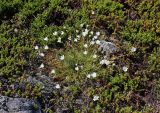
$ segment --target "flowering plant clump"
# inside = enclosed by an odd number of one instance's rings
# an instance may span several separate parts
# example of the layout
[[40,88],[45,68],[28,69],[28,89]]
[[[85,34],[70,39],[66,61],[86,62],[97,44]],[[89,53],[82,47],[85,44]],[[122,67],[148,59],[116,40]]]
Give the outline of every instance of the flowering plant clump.
[[[45,64],[45,67],[43,62],[39,67],[40,70],[45,70],[46,66],[49,65],[52,67],[49,73],[54,79],[58,80],[54,87],[58,91],[62,92],[71,91],[74,95],[81,94],[79,95],[86,94],[80,97],[84,102],[86,97],[93,101],[90,104],[93,102],[104,105],[108,101],[110,101],[116,99],[118,101],[122,101],[122,98],[126,98],[123,96],[123,92],[127,92],[133,89],[138,87],[136,83],[137,83],[137,78],[133,81],[129,76],[131,66],[129,66],[128,61],[123,58],[124,54],[119,51],[117,46],[112,42],[106,41],[104,35],[104,31],[95,30],[90,25],[80,24],[80,28],[76,28],[73,33],[73,31],[66,31],[58,30],[53,32],[53,36],[57,37],[56,44],[63,44],[65,49],[58,50],[54,52],[54,58],[55,60]],[[50,50],[48,37],[44,37],[45,44],[43,49],[39,46],[35,45],[35,50],[39,51],[39,56],[44,57],[48,57],[42,52],[46,52]],[[137,49],[136,47],[131,47],[127,54],[134,55]],[[115,91],[118,95],[112,99],[110,98]],[[67,39],[65,43],[64,42],[63,35],[65,35],[66,34]],[[68,99],[73,101],[71,97],[68,97]],[[118,90],[122,88],[123,86],[124,90]],[[123,61],[123,65],[119,64]],[[65,85],[63,84],[67,84],[67,88]],[[66,95],[62,95],[63,98]],[[118,54],[113,54],[117,52]],[[72,86],[74,82],[74,87]],[[96,94],[98,90],[98,95]],[[116,105],[119,107],[121,106]],[[100,106],[103,107],[105,106]]]

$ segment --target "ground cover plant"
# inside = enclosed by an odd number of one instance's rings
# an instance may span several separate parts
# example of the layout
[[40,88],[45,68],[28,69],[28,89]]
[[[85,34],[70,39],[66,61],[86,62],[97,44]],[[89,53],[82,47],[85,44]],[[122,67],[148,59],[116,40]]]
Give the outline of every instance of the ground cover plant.
[[[160,112],[160,81],[159,77],[160,71],[160,0],[152,0],[149,2],[146,0],[23,0],[11,0],[13,1],[4,0],[0,1],[0,87],[0,94],[12,97],[19,97],[32,99],[36,99],[41,104],[42,110],[45,113],[63,112],[72,113],[144,113],[153,113]],[[37,81],[33,82],[35,78]],[[44,78],[49,78],[49,80]]]

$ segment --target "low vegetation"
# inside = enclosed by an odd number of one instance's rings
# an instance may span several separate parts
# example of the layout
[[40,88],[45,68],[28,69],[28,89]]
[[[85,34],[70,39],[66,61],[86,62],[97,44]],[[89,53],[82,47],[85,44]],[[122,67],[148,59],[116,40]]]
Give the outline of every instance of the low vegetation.
[[[87,112],[92,113],[104,113],[108,112],[113,113],[151,113],[160,112],[159,102],[160,100],[160,81],[159,77],[160,71],[160,0],[152,0],[149,2],[146,0],[27,0],[23,1],[19,0],[13,0],[8,2],[8,0],[2,0],[0,4],[0,89],[0,95],[37,99],[42,105],[43,111],[48,113],[57,112],[58,108],[62,108],[64,112],[79,113]],[[29,76],[38,77],[37,73],[50,77],[55,84],[53,92],[48,96],[43,93],[43,86],[39,84],[34,85],[26,81]],[[110,42],[115,45],[116,51],[111,53],[107,56],[99,50],[101,41]]]

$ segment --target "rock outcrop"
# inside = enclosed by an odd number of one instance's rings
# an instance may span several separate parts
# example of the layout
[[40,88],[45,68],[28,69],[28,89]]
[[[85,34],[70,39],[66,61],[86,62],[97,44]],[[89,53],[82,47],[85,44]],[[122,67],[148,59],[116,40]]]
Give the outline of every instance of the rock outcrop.
[[27,99],[23,98],[15,98],[4,96],[0,96],[0,113],[43,113],[41,112],[41,108],[39,104],[39,103],[34,100]]
[[116,45],[111,42],[108,42],[104,40],[103,40],[101,41],[100,42],[100,47],[99,45],[98,51],[99,51],[107,57],[112,53],[115,53],[113,52],[117,51],[117,47],[115,46]]

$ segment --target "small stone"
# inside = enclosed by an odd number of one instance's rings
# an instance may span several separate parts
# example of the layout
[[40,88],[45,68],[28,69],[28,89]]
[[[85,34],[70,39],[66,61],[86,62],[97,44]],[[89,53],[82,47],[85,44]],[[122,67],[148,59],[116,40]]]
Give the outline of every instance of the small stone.
[[100,51],[103,55],[104,53],[107,57],[112,53],[113,53],[118,49],[116,47],[113,43],[104,41],[103,39],[101,42],[100,40],[100,45],[98,49],[98,51]]

